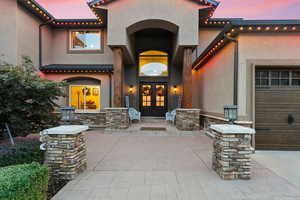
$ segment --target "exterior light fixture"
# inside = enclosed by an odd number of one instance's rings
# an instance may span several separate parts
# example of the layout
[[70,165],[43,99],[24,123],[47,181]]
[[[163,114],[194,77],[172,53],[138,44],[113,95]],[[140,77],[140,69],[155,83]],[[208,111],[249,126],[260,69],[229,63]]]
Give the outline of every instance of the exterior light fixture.
[[74,114],[75,108],[73,107],[61,107],[60,109],[62,113],[61,120],[64,121],[68,121],[73,120],[75,119]]
[[129,90],[128,90],[130,94],[133,94],[133,89],[134,91],[133,85],[130,85]]
[[234,106],[236,105],[232,106],[224,106],[224,115],[227,120],[229,120],[229,124],[235,124],[233,123],[237,120],[238,116],[238,106]]
[[174,94],[177,94],[178,90],[177,85],[175,85],[174,84],[173,89]]

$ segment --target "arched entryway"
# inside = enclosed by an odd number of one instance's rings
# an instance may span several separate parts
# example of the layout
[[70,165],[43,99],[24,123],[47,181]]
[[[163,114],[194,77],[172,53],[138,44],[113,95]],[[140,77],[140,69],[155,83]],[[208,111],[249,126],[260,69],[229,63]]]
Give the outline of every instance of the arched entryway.
[[125,82],[127,86],[136,88],[135,93],[129,93],[125,90],[126,95],[130,96],[131,105],[140,110],[143,116],[164,116],[167,111],[175,107],[177,103],[174,100],[174,94],[172,88],[176,85],[180,85],[181,81],[180,68],[178,71],[178,66],[174,66],[173,59],[175,54],[176,42],[178,28],[175,24],[161,20],[145,20],[132,25],[127,29],[129,41],[129,45],[131,48],[131,52],[134,58],[134,64],[125,66]]

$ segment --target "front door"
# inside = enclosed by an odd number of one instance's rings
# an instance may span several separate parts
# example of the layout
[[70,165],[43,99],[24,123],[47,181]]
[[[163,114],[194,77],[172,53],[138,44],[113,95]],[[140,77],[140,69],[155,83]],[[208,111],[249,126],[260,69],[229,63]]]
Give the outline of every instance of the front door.
[[168,92],[167,83],[156,83],[143,82],[140,86],[140,109],[143,117],[144,116],[155,116],[159,117],[164,116],[167,111],[167,100]]

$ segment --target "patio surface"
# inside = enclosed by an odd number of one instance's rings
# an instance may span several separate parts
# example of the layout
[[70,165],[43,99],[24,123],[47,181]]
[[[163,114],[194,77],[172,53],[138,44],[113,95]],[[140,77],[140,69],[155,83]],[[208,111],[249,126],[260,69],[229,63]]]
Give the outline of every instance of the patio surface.
[[[211,168],[212,141],[200,132],[180,132],[162,122],[161,125],[167,126],[167,131],[139,131],[139,127],[146,123],[135,125],[130,129],[135,130],[108,134],[103,131],[93,131],[87,132],[88,144],[88,170],[82,174],[75,180],[68,183],[53,199],[58,200],[220,200],[300,200],[300,152],[257,152],[253,159],[252,180],[222,181]],[[155,126],[150,123],[145,126]]]

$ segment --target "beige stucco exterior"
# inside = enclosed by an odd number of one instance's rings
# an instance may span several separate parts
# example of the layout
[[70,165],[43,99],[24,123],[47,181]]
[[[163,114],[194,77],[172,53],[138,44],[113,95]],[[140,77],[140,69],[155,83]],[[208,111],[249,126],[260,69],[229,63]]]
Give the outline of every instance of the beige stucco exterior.
[[[68,44],[67,40],[69,39],[69,29],[59,29],[55,29],[53,30],[52,31],[52,40],[50,48],[50,53],[51,57],[49,63],[50,64],[113,64],[113,56],[112,51],[107,45],[107,33],[105,29],[94,29],[102,31],[104,44],[103,47],[103,53],[89,53],[73,54],[68,52]],[[71,30],[85,30],[83,29],[70,29]],[[47,46],[44,47],[47,48]]]
[[134,24],[147,20],[160,20],[169,22],[179,27],[178,34],[178,45],[189,46],[196,46],[198,43],[198,21],[199,16],[198,9],[201,7],[194,2],[186,0],[163,0],[165,1],[157,0],[129,0],[125,1],[116,1],[112,2],[103,8],[108,9],[108,45],[115,46],[128,46],[127,28]]
[[32,14],[28,14],[28,13],[24,8],[19,5],[17,7],[17,40],[18,44],[17,49],[17,59],[18,57],[17,63],[21,63],[22,61],[22,57],[25,56],[29,56],[32,60],[34,65],[38,67],[39,61],[39,26],[42,22],[34,16]]
[[198,55],[202,53],[207,47],[216,37],[222,30],[223,29],[217,28],[201,28],[200,26],[199,31],[199,40],[197,48],[198,54]]
[[0,30],[1,35],[0,40],[0,55],[3,55],[3,60],[8,63],[16,65],[22,63],[22,56],[28,56],[33,60],[34,65],[38,66],[38,52],[39,54],[38,45],[38,34],[39,24],[42,22],[34,16],[28,12],[15,1],[7,0],[2,0],[0,3],[0,12],[1,14],[0,25],[1,23]]
[[238,84],[239,86],[238,103],[240,107],[239,111],[241,115],[250,120],[254,120],[254,97],[255,93],[254,86],[254,70],[255,66],[261,65],[268,66],[291,66],[291,67],[295,66],[300,67],[300,47],[299,33],[258,33],[254,34],[248,33],[250,34],[239,34],[239,80]]
[[229,44],[212,58],[209,62],[204,65],[198,70],[193,70],[193,107],[200,108],[204,112],[220,116],[224,113],[223,108],[226,105],[233,105],[233,87],[234,51],[234,44]]
[[0,52],[1,60],[2,60],[9,63],[16,64],[17,64],[17,39],[16,41],[17,33],[17,12],[16,14],[17,7],[17,3],[13,1],[9,0],[3,0],[1,1],[0,2],[0,12],[2,16],[0,19],[0,25],[1,23],[0,30],[1,35],[0,38]]

